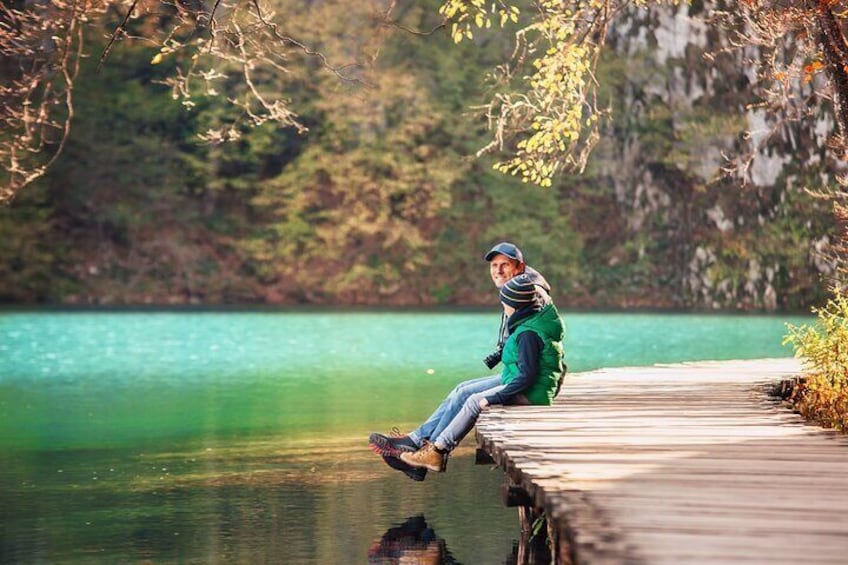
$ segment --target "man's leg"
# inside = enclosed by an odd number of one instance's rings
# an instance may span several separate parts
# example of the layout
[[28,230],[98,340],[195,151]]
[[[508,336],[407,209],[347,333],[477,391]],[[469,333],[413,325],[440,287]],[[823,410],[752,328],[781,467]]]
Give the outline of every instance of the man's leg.
[[465,401],[456,415],[440,434],[432,439],[431,443],[425,447],[413,453],[407,452],[400,454],[401,461],[415,467],[424,468],[438,472],[444,471],[448,455],[459,443],[475,425],[481,411],[480,401],[490,395],[503,390],[504,385],[499,385],[490,389],[470,395]]
[[489,390],[493,387],[501,387],[500,382],[500,375],[493,375],[465,381],[456,386],[424,424],[406,436],[392,437],[378,433],[372,433],[369,438],[369,444],[373,450],[380,454],[388,465],[405,473],[411,478],[418,481],[423,480],[426,468],[408,466],[399,457],[404,452],[412,452],[420,448],[426,440],[439,434],[451,421],[459,411],[468,397],[476,392]]
[[432,441],[437,448],[450,452],[455,448],[474,426],[482,410],[479,401],[504,389],[504,385],[499,385],[488,390],[476,393],[468,397],[457,414],[438,436],[434,437]]
[[500,385],[500,375],[491,375],[462,382],[454,388],[439,406],[423,424],[408,435],[416,445],[420,447],[424,441],[437,437],[458,413],[467,399],[473,394],[488,390]]

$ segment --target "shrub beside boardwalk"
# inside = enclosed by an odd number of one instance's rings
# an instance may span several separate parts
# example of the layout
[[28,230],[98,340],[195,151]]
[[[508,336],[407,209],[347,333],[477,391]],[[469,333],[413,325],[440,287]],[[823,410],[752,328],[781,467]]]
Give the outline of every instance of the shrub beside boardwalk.
[[848,297],[837,291],[824,307],[812,310],[817,316],[816,324],[796,326],[789,325],[785,343],[790,343],[795,347],[796,355],[803,359],[805,374],[793,380],[795,385],[786,395],[796,409],[807,419],[844,433],[848,432]]

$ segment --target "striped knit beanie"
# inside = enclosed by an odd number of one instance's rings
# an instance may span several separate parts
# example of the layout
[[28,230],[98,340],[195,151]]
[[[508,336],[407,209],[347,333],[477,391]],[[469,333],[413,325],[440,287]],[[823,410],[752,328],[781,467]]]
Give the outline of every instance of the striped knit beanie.
[[528,275],[524,274],[520,274],[504,284],[500,291],[500,301],[505,304],[517,310],[530,306],[538,307],[538,303],[535,286]]

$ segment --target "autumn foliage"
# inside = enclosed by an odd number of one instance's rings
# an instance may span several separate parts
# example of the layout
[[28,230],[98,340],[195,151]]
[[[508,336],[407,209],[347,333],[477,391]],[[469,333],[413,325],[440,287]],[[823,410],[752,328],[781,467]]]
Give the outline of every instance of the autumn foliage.
[[[264,90],[258,78],[267,73],[285,76],[300,67],[329,73],[341,83],[368,84],[368,70],[379,55],[379,43],[387,32],[420,33],[396,24],[394,17],[408,9],[395,1],[370,6],[371,31],[346,37],[349,60],[334,59],[310,27],[293,24],[322,9],[320,5],[252,0],[248,2],[183,0],[59,0],[51,2],[16,0],[0,6],[0,65],[5,79],[0,90],[0,123],[5,134],[0,141],[0,158],[4,170],[0,201],[8,201],[20,190],[41,176],[62,150],[74,118],[73,93],[81,56],[94,57],[108,65],[110,53],[133,41],[156,47],[151,64],[174,63],[168,81],[176,98],[191,107],[198,93],[216,92],[215,82],[238,80],[244,85],[242,95],[228,100],[242,111],[240,122],[257,125],[269,122],[306,131],[297,110],[281,91]],[[598,0],[574,1],[486,2],[482,0],[445,0],[438,11],[454,41],[474,41],[484,33],[514,34],[514,53],[492,70],[490,103],[480,108],[492,134],[490,142],[478,152],[499,154],[496,169],[546,187],[561,172],[582,171],[610,109],[598,101],[597,65],[611,24],[632,6],[647,10],[662,2]],[[716,28],[735,35],[734,44],[740,49],[757,46],[767,55],[753,62],[767,95],[760,104],[789,119],[803,119],[804,99],[810,94],[797,86],[809,84],[821,98],[829,100],[836,119],[833,148],[842,153],[848,124],[848,45],[845,36],[846,2],[831,0],[795,2],[747,0],[739,4],[716,3],[710,8]],[[212,143],[238,139],[239,125],[231,122],[209,130],[202,138]],[[109,37],[107,48],[99,52],[86,51],[93,38]]]
[[837,289],[834,297],[821,309],[814,310],[817,314],[817,321],[814,325],[789,326],[786,341],[795,347],[796,355],[802,358],[807,373],[792,393],[791,399],[799,412],[807,418],[843,432],[848,432],[848,296]]

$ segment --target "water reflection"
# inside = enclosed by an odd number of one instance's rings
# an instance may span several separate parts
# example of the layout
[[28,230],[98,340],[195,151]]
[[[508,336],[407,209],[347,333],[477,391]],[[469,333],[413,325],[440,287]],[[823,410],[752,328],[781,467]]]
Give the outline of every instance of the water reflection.
[[[398,565],[402,564],[431,565],[460,565],[450,552],[444,539],[440,538],[422,515],[415,515],[408,518],[403,522],[387,529],[383,536],[372,543],[368,550],[368,563],[372,565]],[[544,531],[539,535],[524,531],[521,537],[513,546],[511,553],[504,558],[503,565],[549,565],[554,562],[552,550]]]
[[459,563],[451,556],[444,539],[438,537],[433,529],[428,525],[423,515],[408,517],[403,523],[389,528],[380,539],[375,541],[368,551],[368,563],[385,565],[404,563],[427,565],[455,565]]

